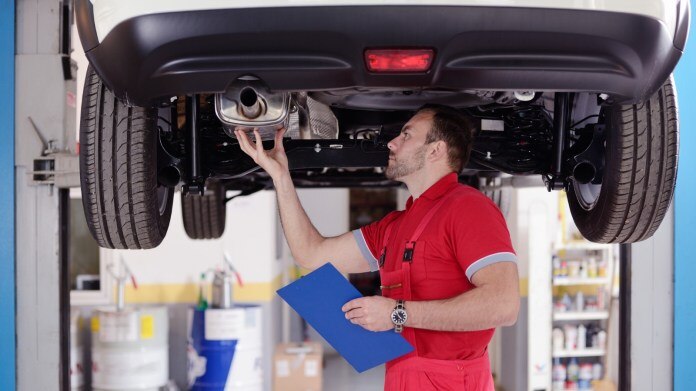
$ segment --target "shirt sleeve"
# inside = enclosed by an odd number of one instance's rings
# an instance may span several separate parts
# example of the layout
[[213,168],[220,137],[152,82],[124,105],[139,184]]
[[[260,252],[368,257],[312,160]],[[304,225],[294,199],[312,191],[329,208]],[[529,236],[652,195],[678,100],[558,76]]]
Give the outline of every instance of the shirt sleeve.
[[382,251],[384,237],[386,233],[387,226],[395,220],[400,215],[401,211],[396,211],[390,213],[383,218],[368,225],[352,231],[357,244],[363,256],[368,263],[370,271],[375,271],[379,269],[378,260]]
[[460,210],[462,210],[452,222],[454,233],[454,239],[453,246],[456,257],[470,282],[475,273],[485,267],[498,262],[517,262],[517,257],[511,243],[510,235],[504,218],[499,210],[493,202],[482,194],[474,193],[456,201],[462,203]]

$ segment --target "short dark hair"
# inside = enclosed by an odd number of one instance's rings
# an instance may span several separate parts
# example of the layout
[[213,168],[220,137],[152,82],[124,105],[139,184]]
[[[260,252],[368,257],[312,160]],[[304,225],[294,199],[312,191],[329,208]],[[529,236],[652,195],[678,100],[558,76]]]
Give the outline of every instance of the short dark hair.
[[441,140],[447,145],[448,160],[451,168],[458,173],[459,173],[468,162],[471,152],[475,130],[474,124],[468,115],[454,108],[448,106],[437,104],[425,104],[418,109],[416,114],[423,112],[432,113],[433,117],[431,128],[426,136],[426,143],[429,143]]

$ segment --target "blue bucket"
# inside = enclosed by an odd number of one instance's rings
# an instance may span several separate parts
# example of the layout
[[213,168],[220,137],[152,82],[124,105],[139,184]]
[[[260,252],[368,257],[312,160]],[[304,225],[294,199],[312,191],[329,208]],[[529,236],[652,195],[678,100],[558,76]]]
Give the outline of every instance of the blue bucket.
[[[194,309],[191,330],[191,343],[194,350],[198,357],[205,358],[205,372],[201,376],[196,378],[190,390],[224,390],[233,360],[238,340],[205,340],[205,310]],[[193,365],[189,362],[189,366]]]

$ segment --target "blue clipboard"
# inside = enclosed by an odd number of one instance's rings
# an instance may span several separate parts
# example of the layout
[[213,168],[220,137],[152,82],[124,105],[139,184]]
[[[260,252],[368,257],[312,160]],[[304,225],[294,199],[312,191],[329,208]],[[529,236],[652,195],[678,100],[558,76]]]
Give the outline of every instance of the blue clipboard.
[[362,372],[413,351],[413,347],[400,335],[391,330],[382,332],[369,331],[360,326],[350,322],[341,309],[343,305],[349,301],[362,296],[332,264],[328,263],[276,292],[327,341],[358,372]]

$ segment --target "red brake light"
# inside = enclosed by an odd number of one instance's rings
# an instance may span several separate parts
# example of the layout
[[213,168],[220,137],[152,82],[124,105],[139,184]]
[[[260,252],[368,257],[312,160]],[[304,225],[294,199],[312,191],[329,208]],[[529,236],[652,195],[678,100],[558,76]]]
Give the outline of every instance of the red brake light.
[[434,51],[431,49],[369,49],[365,51],[365,59],[368,70],[372,72],[424,72],[429,70],[434,56]]

